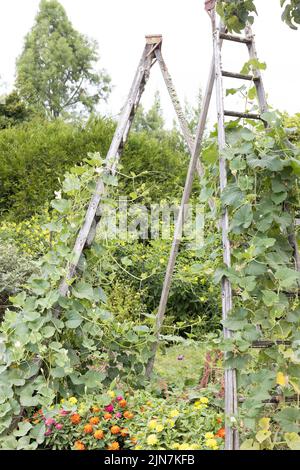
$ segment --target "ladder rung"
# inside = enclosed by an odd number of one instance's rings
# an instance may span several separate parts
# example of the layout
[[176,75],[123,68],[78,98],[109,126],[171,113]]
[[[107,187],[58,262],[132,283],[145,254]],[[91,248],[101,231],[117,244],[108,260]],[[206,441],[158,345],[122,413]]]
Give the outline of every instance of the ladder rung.
[[283,340],[273,340],[275,341],[267,340],[258,340],[252,342],[252,348],[259,348],[263,349],[264,348],[268,348],[277,345],[290,345],[291,343],[291,341]]
[[[263,400],[262,399],[262,403],[267,404],[276,404],[280,403],[283,399],[283,397],[279,396],[274,396],[269,399]],[[294,396],[288,397],[284,397],[284,401],[287,402],[291,403],[298,400],[297,395]],[[239,397],[238,399],[239,403],[243,403],[246,401],[245,397]]]
[[249,113],[244,113],[232,111],[225,110],[224,113],[225,116],[228,116],[241,118],[254,119],[261,120],[261,118],[259,114]]
[[225,71],[222,71],[222,75],[225,77],[237,78],[238,79],[247,80],[252,81],[259,80],[259,78],[252,75],[247,75],[238,73],[234,73]]
[[232,41],[242,43],[249,44],[253,41],[252,40],[247,38],[235,35],[228,34],[224,33],[220,33],[220,35],[219,35],[221,39]]

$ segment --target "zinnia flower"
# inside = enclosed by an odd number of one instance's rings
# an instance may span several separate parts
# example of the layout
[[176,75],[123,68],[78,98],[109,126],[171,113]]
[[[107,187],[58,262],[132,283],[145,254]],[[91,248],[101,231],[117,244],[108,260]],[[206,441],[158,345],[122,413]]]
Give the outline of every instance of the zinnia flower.
[[126,400],[124,399],[123,399],[119,401],[119,405],[123,408],[125,408],[127,404]]
[[99,413],[101,411],[99,407],[98,406],[94,406],[93,405],[92,410],[94,413]]
[[70,397],[69,400],[68,400],[71,405],[73,405],[77,404],[78,400],[74,397]]
[[217,431],[216,436],[217,437],[224,439],[225,437],[225,428],[223,427],[221,428]]
[[104,436],[104,432],[101,430],[96,430],[94,434],[94,438],[97,439],[101,440],[101,438],[102,440]]
[[121,430],[121,429],[120,427],[115,425],[116,426],[112,426],[110,429],[111,433],[114,434],[119,434]]
[[43,434],[46,436],[48,436],[52,434],[52,430],[50,428]]
[[109,405],[105,407],[105,411],[110,413],[114,411],[114,408],[112,404]]
[[126,419],[132,419],[134,416],[134,414],[128,411],[125,411],[123,415]]
[[119,450],[120,448],[119,443],[116,441],[112,442],[107,448],[109,450]]
[[148,436],[147,439],[147,444],[149,445],[153,445],[157,444],[158,440],[156,435],[154,434],[152,434]]
[[162,432],[164,428],[165,427],[161,424],[158,424],[155,429],[156,429],[157,432]]
[[201,397],[199,400],[201,404],[205,404],[209,403],[209,401],[207,397]]
[[157,424],[157,420],[153,419],[149,421],[148,424],[148,428],[152,430],[154,430],[156,428]]
[[111,419],[112,417],[113,416],[109,413],[105,413],[104,415],[104,419],[107,420]]
[[216,439],[210,438],[208,439],[207,439],[205,444],[207,445],[205,446],[216,449],[217,447],[217,443]]
[[93,428],[92,424],[87,424],[85,425],[83,430],[85,434],[91,434],[93,432]]
[[175,410],[171,410],[170,415],[171,418],[175,418],[179,416],[180,413],[179,412],[177,409],[173,409]]
[[45,425],[49,427],[55,424],[56,422],[53,418],[49,418],[45,420]]
[[74,414],[72,415],[71,415],[70,419],[73,425],[74,424],[79,424],[81,422],[81,418],[79,414]]
[[121,396],[117,396],[116,400],[117,398],[117,401],[119,401],[123,400],[123,397]]
[[206,432],[204,437],[206,438],[204,439],[213,439],[214,438],[214,434],[211,432]]
[[118,412],[115,414],[115,417],[119,419],[120,418],[122,417],[122,413]]
[[128,436],[129,435],[129,431],[128,428],[125,428],[121,429],[121,436],[124,437]]
[[85,445],[80,441],[76,441],[74,444],[75,450],[85,450]]
[[98,424],[100,420],[99,417],[91,417],[89,421],[89,423],[93,425],[97,425]]
[[115,392],[110,390],[109,389],[108,394],[111,398],[114,398],[115,396]]
[[55,427],[57,430],[61,430],[63,427],[63,425],[59,423],[58,422],[55,426]]

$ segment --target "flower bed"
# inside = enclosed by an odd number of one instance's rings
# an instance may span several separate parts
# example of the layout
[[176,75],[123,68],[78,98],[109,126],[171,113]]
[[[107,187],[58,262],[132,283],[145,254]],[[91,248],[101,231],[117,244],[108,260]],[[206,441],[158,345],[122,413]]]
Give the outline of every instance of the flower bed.
[[61,400],[60,404],[46,410],[37,410],[21,424],[21,430],[24,425],[31,426],[34,434],[41,437],[39,443],[40,448],[64,450],[120,450],[124,449],[139,450],[147,449],[184,450],[217,450],[223,448],[225,434],[223,424],[223,417],[215,403],[207,396],[200,396],[192,398],[173,396],[166,398],[157,398],[147,392],[136,392],[134,396],[118,391],[110,391],[102,395],[88,396],[81,398],[72,397]]

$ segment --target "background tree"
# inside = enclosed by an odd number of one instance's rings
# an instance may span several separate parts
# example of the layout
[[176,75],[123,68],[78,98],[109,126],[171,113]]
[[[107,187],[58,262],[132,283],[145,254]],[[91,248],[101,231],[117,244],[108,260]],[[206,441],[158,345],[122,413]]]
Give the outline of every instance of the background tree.
[[25,121],[29,120],[32,115],[32,110],[21,100],[19,95],[17,91],[13,91],[8,95],[3,97],[3,98],[0,102],[0,129],[4,129],[10,127],[12,127]]
[[138,131],[144,131],[148,132],[161,133],[164,128],[165,123],[162,112],[161,104],[160,95],[157,90],[154,97],[154,101],[150,109],[146,113],[142,105],[139,106],[133,122],[133,130]]
[[110,79],[104,71],[96,72],[94,66],[98,59],[97,44],[75,30],[70,22],[62,5],[56,0],[42,0],[32,29],[26,37],[24,49],[17,62],[17,88],[22,98],[36,109],[43,112],[51,118],[56,118],[64,112],[82,108],[92,111],[101,98],[106,98],[110,90],[109,84]]

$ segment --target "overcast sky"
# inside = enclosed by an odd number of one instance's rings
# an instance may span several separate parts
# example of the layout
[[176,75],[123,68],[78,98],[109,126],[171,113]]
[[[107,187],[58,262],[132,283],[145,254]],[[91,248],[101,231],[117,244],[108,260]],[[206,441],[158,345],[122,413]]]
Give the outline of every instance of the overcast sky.
[[[101,59],[100,66],[106,68],[111,77],[114,88],[107,106],[101,109],[107,113],[117,115],[126,97],[143,48],[145,34],[156,33],[163,34],[163,54],[181,100],[195,103],[199,88],[205,88],[212,51],[210,20],[203,7],[203,0],[97,0],[60,0],[74,26],[80,31],[98,41]],[[259,15],[256,20],[254,28],[259,59],[266,62],[268,67],[263,76],[269,99],[269,103],[274,107],[290,113],[300,112],[299,86],[300,66],[300,31],[290,30],[280,19],[281,11],[278,0],[255,0]],[[13,87],[16,57],[21,53],[25,34],[31,29],[39,4],[39,0],[1,0],[0,57],[0,71],[1,81],[6,83],[6,92]],[[147,107],[151,104],[154,92],[158,89],[161,93],[163,109],[168,124],[172,123],[173,113],[157,64],[153,69],[142,103]],[[226,42],[224,49],[224,70],[239,71],[247,58],[246,46]],[[236,82],[226,80],[226,87],[236,86]],[[229,104],[237,109],[238,102]],[[212,110],[209,117],[214,120],[214,114]],[[211,104],[215,107],[215,99]]]

